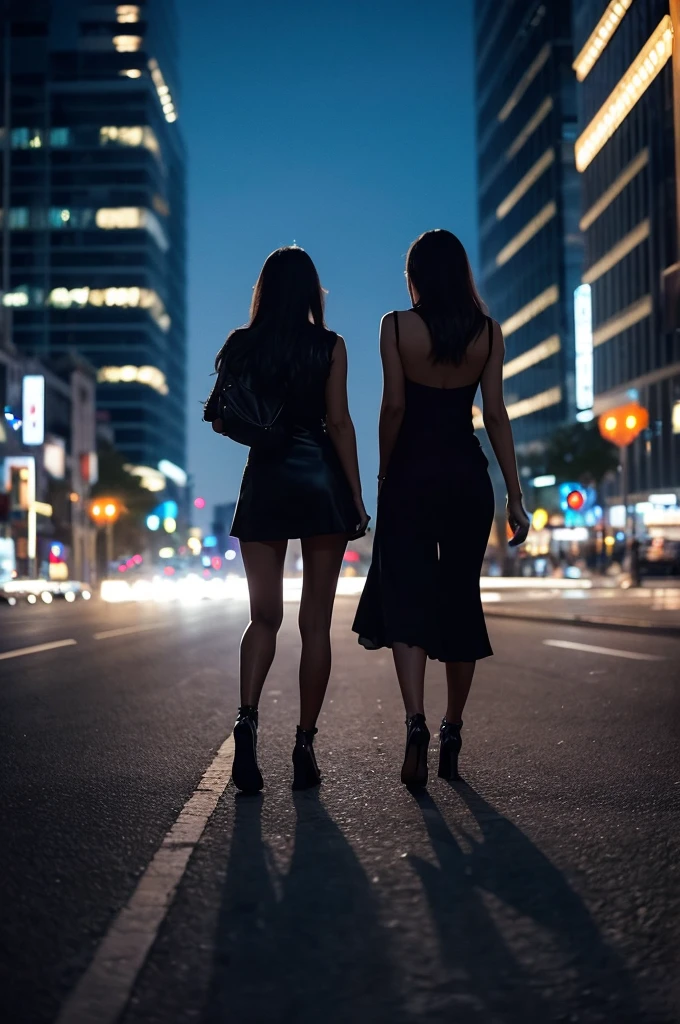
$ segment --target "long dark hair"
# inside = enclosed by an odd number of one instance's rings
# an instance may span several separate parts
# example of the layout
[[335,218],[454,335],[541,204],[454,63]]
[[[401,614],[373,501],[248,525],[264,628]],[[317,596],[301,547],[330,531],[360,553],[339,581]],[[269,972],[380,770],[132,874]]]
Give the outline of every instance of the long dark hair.
[[321,334],[325,332],[324,311],[324,294],[316,267],[306,251],[296,245],[282,247],[271,253],[265,261],[253,291],[249,324],[232,331],[216,358],[215,367],[218,373],[223,363],[230,372],[239,373],[247,372],[255,380],[264,384],[279,384],[289,381],[305,385],[321,367],[329,347],[320,343]]
[[426,231],[412,243],[407,254],[406,271],[409,282],[416,288],[419,295],[418,308],[422,313],[430,331],[432,346],[432,362],[461,365],[469,345],[479,333],[485,321],[486,309],[477,291],[465,248],[455,234],[443,229]]

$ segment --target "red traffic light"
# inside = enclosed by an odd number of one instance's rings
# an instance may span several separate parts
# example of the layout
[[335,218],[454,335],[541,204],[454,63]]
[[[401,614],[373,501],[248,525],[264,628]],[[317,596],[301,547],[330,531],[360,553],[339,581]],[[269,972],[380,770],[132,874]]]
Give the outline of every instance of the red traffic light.
[[583,493],[579,490],[573,490],[568,493],[566,500],[568,508],[574,511],[578,511],[582,509],[585,503],[585,498]]

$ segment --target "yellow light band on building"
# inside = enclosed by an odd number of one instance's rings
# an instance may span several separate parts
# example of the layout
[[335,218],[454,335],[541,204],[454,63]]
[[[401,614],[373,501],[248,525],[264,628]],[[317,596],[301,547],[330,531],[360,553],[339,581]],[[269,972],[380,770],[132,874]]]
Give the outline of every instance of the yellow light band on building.
[[609,187],[581,218],[579,225],[581,231],[587,230],[594,222],[636,176],[649,163],[649,151],[646,147],[623,170]]
[[507,337],[523,326],[546,309],[559,301],[559,289],[557,285],[552,285],[545,290],[507,319],[500,325],[503,333]]
[[157,61],[153,58],[149,60],[148,65],[166,121],[171,123],[177,120],[177,113],[168,87],[163,76]]
[[163,302],[153,289],[135,287],[113,287],[95,290],[85,286],[73,288],[60,287],[52,289],[47,298],[47,304],[60,309],[68,309],[72,307],[83,308],[89,305],[97,307],[107,307],[142,308],[147,310],[158,325],[164,331],[169,331],[171,324],[171,320],[165,309]]
[[583,172],[617,129],[671,57],[673,42],[673,30],[670,16],[666,14],[608,98],[578,139],[575,146],[576,166],[579,171]]
[[165,374],[158,368],[151,366],[141,366],[126,365],[122,366],[102,366],[97,373],[97,379],[99,383],[139,383],[150,387],[162,395],[167,395],[169,391]]
[[543,392],[537,394],[529,398],[512,403],[506,407],[508,415],[511,420],[526,416],[559,403],[562,398],[561,386],[556,386]]
[[505,264],[547,224],[557,214],[557,207],[555,202],[551,200],[525,226],[498,254],[495,261],[497,266],[501,266]]
[[[543,392],[534,395],[529,398],[518,401],[505,406],[510,419],[517,419],[531,414],[559,403],[562,399],[561,387],[556,386]],[[484,427],[483,411],[473,417],[473,429],[480,429]]]
[[534,132],[553,109],[553,101],[551,97],[547,97],[541,104],[514,140],[506,152],[506,159],[510,161],[521,149]]
[[643,241],[649,237],[650,231],[650,219],[645,219],[615,245],[583,274],[582,283],[591,284],[610,270]]
[[503,377],[507,379],[550,357],[560,351],[561,345],[559,336],[555,334],[551,336],[532,348],[505,363],[503,369]]
[[504,105],[499,112],[498,117],[499,122],[504,122],[520,101],[531,83],[548,60],[551,52],[551,45],[547,42],[539,52],[537,56],[527,69]]
[[142,37],[135,35],[118,35],[112,38],[113,44],[117,52],[135,52],[140,49],[142,42]]
[[575,71],[578,81],[583,81],[587,76],[623,19],[633,0],[613,0],[609,4],[584,46],[575,59],[572,65]]
[[555,162],[555,150],[551,146],[535,163],[499,205],[496,210],[496,216],[498,220],[503,219],[547,169]]
[[653,306],[651,296],[646,295],[594,329],[593,334],[593,346],[596,347],[604,343],[620,333],[651,315]]

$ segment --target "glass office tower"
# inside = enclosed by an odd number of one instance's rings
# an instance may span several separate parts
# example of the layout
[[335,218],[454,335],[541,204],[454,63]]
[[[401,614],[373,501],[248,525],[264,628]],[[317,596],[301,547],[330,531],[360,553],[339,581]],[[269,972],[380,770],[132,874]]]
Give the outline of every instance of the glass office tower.
[[584,283],[591,286],[594,399],[595,415],[635,399],[649,410],[650,426],[629,448],[629,490],[636,501],[647,501],[650,492],[674,491],[680,501],[680,272],[677,221],[677,199],[674,116],[677,122],[679,82],[675,83],[675,105],[672,63],[673,27],[668,0],[575,0],[573,7],[575,58],[579,119],[576,159],[582,185],[581,227],[585,240]]
[[45,358],[75,349],[97,368],[99,417],[112,425],[116,445],[133,464],[156,470],[161,461],[186,468],[185,155],[179,123],[178,22],[173,0],[138,0],[136,4],[89,3],[78,0],[41,1],[11,4],[5,16],[1,82],[5,115],[3,178],[3,305],[12,311],[14,343],[23,351]]
[[570,3],[507,2],[480,0],[475,9],[477,155],[480,246],[480,289],[492,316],[502,324],[506,344],[505,389],[506,401],[520,452],[540,450],[548,434],[575,414],[573,293],[580,280],[582,245],[578,230],[579,184],[574,165],[574,142],[576,134],[575,82],[572,70]]

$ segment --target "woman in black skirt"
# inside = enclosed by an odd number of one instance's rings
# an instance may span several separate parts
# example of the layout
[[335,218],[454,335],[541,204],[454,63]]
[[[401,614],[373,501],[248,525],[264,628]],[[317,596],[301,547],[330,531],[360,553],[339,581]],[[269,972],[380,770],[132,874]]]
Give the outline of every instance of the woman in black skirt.
[[203,412],[218,433],[224,428],[219,416],[220,382],[226,374],[249,382],[260,395],[277,395],[282,399],[285,434],[282,444],[273,450],[252,448],[246,465],[231,534],[239,539],[249,588],[251,620],[243,636],[240,651],[240,706],[234,730],[235,752],[232,775],[236,787],[245,792],[258,792],[264,785],[257,761],[258,701],[274,655],[283,613],[283,571],[288,539],[302,539],[303,581],[299,618],[302,647],[300,665],[300,718],[293,755],[294,789],[318,785],[320,776],[313,748],[317,720],[324,698],[331,668],[330,625],[337,582],[347,541],[365,533],[369,519],[362,500],[355,434],[347,403],[347,354],[343,338],[325,328],[322,290],[315,266],[306,251],[294,246],[275,250],[265,262],[254,291],[249,325],[231,333],[216,359],[217,382]]
[[463,246],[451,232],[439,230],[424,233],[408,250],[406,273],[412,309],[385,315],[381,324],[380,339],[384,384],[380,421],[380,462],[378,517],[372,562],[353,628],[366,648],[391,647],[407,716],[407,741],[401,781],[410,786],[427,783],[427,753],[430,736],[424,716],[424,675],[428,656],[446,664],[448,704],[440,730],[440,777],[456,778],[463,712],[477,660],[492,655],[481,603],[479,577],[494,514],[494,499],[486,460],[472,426],[472,404],[481,383],[485,427],[507,485],[507,511],[515,545],[525,541],[530,523],[523,506],[510,423],[504,404],[502,378],[504,344],[500,326],[485,314]]

